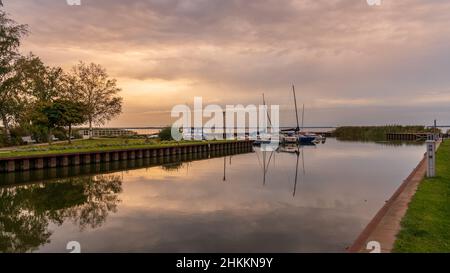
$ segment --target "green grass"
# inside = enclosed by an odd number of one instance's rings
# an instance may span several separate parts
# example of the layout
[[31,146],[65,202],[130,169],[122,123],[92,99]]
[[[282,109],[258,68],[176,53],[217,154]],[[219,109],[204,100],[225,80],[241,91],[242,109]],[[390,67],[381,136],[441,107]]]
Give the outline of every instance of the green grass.
[[450,141],[443,143],[438,150],[436,171],[438,175],[436,178],[425,178],[419,186],[418,190],[411,202],[407,212],[401,223],[402,227],[394,246],[394,252],[429,252],[433,253],[438,252],[450,253]]
[[[68,143],[59,143],[48,145],[32,145],[20,147],[9,150],[0,150],[0,158],[16,157],[23,156],[47,155],[52,154],[77,153],[85,152],[104,151],[122,149],[150,148],[165,147],[180,145],[207,143],[206,141],[182,141],[178,142],[172,141],[159,141],[155,140],[147,141],[143,139],[128,139],[113,138],[109,139],[78,140],[69,145]],[[208,141],[212,143],[228,142],[225,140],[223,141]]]

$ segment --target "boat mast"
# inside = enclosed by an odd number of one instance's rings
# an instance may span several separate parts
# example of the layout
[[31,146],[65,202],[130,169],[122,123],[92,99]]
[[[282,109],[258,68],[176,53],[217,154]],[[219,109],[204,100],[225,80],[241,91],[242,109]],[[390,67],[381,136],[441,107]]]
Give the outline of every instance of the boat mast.
[[305,108],[305,104],[303,104],[302,115],[301,127],[301,131],[305,130],[304,129],[304,120]]
[[298,170],[299,160],[300,152],[299,148],[297,148],[296,155],[297,156],[296,163],[296,168],[294,184],[293,197],[295,197],[296,193],[297,184],[298,178]]
[[297,123],[296,132],[299,132],[300,129],[299,124],[299,119],[298,114],[297,103],[296,96],[295,87],[293,84],[292,89],[293,87],[293,92],[295,105],[296,119]]
[[[271,120],[268,109],[267,110],[267,116],[269,123],[267,127],[267,132],[269,132],[269,128],[271,128],[272,126]],[[264,93],[262,94],[263,98],[263,105],[267,107],[265,99],[265,95]],[[269,126],[270,124],[270,127]]]

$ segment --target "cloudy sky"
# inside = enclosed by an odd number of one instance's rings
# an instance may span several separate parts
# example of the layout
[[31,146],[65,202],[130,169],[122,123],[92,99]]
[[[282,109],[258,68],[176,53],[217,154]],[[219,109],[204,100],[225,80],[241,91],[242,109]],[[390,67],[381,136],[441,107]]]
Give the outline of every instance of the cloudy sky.
[[203,96],[204,103],[227,104],[261,104],[261,94],[265,93],[269,104],[280,104],[282,125],[294,122],[291,85],[295,83],[299,103],[306,104],[305,124],[311,125],[401,124],[431,124],[435,118],[441,123],[450,124],[450,1],[436,0],[382,0],[381,6],[369,6],[365,0],[87,0],[82,0],[82,6],[68,6],[65,0],[4,0],[5,9],[17,22],[29,24],[31,33],[25,40],[22,47],[24,53],[31,51],[41,57],[47,64],[69,68],[80,60],[102,64],[112,77],[117,78],[124,98],[124,113],[109,126],[137,126],[170,124],[170,109],[176,104],[193,104],[193,96]]

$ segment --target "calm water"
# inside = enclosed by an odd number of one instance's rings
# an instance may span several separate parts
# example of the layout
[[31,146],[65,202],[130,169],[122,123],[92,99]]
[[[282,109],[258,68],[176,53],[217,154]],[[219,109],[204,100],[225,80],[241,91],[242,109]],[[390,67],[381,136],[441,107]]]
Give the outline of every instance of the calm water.
[[[328,138],[327,144],[303,148],[298,156],[294,153],[263,153],[257,150],[253,153],[199,160],[181,163],[174,160],[162,166],[144,167],[145,163],[136,164],[129,162],[120,168],[104,167],[93,167],[88,170],[62,170],[1,176],[0,195],[0,252],[25,251],[50,252],[68,252],[65,245],[70,241],[79,241],[83,252],[342,252],[350,245],[378,210],[417,164],[424,153],[424,146],[404,145],[396,146],[371,143],[341,142]],[[63,176],[67,178],[49,178]]]

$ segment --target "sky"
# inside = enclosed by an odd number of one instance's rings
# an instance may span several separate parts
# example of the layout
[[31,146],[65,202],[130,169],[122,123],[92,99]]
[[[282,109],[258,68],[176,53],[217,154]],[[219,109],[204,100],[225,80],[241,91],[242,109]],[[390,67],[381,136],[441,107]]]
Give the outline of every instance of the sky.
[[450,1],[434,0],[382,0],[381,6],[369,6],[366,0],[91,0],[81,0],[81,6],[69,6],[65,0],[3,0],[4,8],[16,22],[28,24],[31,32],[24,40],[21,50],[24,54],[31,52],[39,56],[49,65],[62,67],[67,70],[80,61],[98,63],[106,68],[110,76],[117,79],[124,101],[123,114],[106,126],[154,126],[171,124],[170,111],[175,104],[192,104],[195,96],[203,97],[204,104],[234,105],[262,104],[262,92],[269,104],[281,105],[281,125],[294,125],[295,117],[291,86],[295,84],[299,104],[305,104],[305,126],[316,126],[410,124],[432,124],[435,118],[439,124],[450,124]]

